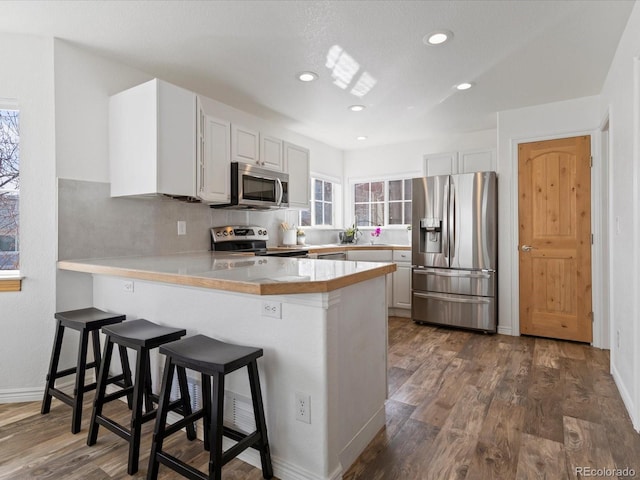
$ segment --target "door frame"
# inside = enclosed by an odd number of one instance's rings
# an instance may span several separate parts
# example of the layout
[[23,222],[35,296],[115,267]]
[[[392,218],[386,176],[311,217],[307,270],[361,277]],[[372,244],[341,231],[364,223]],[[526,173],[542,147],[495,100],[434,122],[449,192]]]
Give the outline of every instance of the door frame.
[[[518,180],[518,148],[519,144],[587,135],[591,137],[591,154],[593,158],[593,165],[591,169],[591,223],[594,236],[594,242],[591,248],[592,294],[592,305],[594,316],[592,345],[599,348],[609,348],[609,312],[603,312],[604,296],[608,287],[603,283],[603,268],[605,263],[603,244],[603,238],[609,238],[609,232],[602,232],[603,216],[608,220],[610,213],[601,207],[601,202],[594,201],[601,195],[605,195],[608,200],[609,187],[609,175],[608,168],[603,169],[601,139],[602,130],[575,131],[535,137],[529,137],[511,138],[511,161],[513,166],[511,174],[511,185],[512,219],[510,232],[511,246],[511,277],[515,292],[511,306],[512,330],[512,335],[520,337],[520,325],[519,252],[518,248],[519,230],[519,213],[517,207],[519,203]],[[606,259],[607,269],[610,262]],[[604,128],[605,122],[599,127]]]

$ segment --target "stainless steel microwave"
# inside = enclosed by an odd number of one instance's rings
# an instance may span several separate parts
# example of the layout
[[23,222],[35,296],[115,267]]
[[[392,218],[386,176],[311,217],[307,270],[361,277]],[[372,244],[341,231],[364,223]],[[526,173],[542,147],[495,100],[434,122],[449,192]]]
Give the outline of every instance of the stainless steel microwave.
[[210,205],[214,208],[261,209],[270,209],[285,208],[289,207],[288,192],[289,174],[279,172],[240,162],[231,162],[230,204]]

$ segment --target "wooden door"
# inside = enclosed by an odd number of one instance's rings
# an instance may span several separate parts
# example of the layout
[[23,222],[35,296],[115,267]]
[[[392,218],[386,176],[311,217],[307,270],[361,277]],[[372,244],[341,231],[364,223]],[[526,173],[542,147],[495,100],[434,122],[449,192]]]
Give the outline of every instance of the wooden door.
[[519,269],[520,291],[520,333],[525,334],[586,342],[592,342],[591,241],[590,176],[591,156],[589,135],[570,138],[519,144]]

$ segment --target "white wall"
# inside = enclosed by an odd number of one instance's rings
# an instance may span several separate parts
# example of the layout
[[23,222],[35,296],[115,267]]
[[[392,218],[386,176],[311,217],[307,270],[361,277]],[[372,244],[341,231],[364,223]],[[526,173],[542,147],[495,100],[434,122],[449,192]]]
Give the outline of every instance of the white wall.
[[611,270],[612,274],[611,295],[611,366],[614,377],[637,430],[640,430],[640,310],[638,294],[640,290],[640,67],[638,59],[640,55],[640,4],[636,3],[616,53],[602,91],[599,115],[602,119],[609,114],[610,127],[611,195],[610,199],[611,219]]
[[[538,140],[574,136],[584,134],[592,134],[599,123],[598,110],[598,96],[579,99],[507,111],[498,112],[498,174],[500,178],[498,188],[499,220],[499,307],[500,323],[499,332],[507,334],[519,335],[518,293],[518,262],[517,173],[517,144]],[[598,153],[593,147],[592,136],[592,151],[595,161]]]
[[409,178],[424,175],[424,155],[446,152],[454,152],[481,149],[495,149],[497,138],[496,130],[484,130],[463,134],[441,135],[417,141],[360,149],[344,152],[344,177],[343,200],[345,207],[345,224],[349,224],[353,221],[352,214],[352,193],[349,186],[354,180],[391,177],[402,178]]
[[0,336],[0,401],[23,401],[41,395],[50,354],[50,347],[54,332],[56,233],[55,157],[52,40],[37,37],[0,33],[0,97],[15,100],[20,111],[21,187],[20,210],[20,270],[24,278],[21,292],[0,293],[0,308],[3,332]]
[[496,130],[484,130],[463,134],[441,135],[417,141],[354,150],[345,152],[344,175],[345,179],[369,176],[379,176],[404,172],[424,172],[424,156],[428,154],[456,151],[496,148]]

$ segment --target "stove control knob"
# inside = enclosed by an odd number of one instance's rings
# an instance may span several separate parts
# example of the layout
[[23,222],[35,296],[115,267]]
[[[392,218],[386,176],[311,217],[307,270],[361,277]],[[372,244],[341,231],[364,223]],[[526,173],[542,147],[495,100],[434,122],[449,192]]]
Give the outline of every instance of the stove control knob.
[[223,234],[223,236],[228,236],[228,232],[226,231],[224,231]]
[[221,236],[221,232],[217,231],[219,232],[216,232],[216,236],[219,236],[217,237]]

